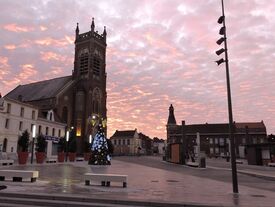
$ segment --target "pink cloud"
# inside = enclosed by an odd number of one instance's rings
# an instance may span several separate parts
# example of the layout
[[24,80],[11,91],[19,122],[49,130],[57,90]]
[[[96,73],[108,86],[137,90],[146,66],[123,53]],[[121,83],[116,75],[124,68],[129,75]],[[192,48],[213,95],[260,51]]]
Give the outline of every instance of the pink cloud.
[[3,26],[3,27],[5,30],[18,33],[23,32],[27,32],[35,30],[33,28],[33,27],[26,26],[22,26],[12,23],[14,24],[8,24]]

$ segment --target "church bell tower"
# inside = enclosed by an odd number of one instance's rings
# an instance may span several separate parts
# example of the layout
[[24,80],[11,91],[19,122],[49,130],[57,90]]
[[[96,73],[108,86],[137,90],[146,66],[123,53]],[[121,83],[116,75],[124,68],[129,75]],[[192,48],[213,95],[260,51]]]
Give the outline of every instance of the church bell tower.
[[95,23],[93,17],[90,27],[90,31],[84,33],[80,33],[79,25],[78,22],[75,32],[75,46],[74,69],[72,73],[72,78],[74,82],[73,93],[74,100],[72,113],[72,126],[74,126],[77,142],[77,152],[81,154],[84,141],[88,141],[90,133],[89,119],[92,115],[96,115],[101,118],[106,119],[106,67],[106,39],[107,35],[106,31],[106,27],[104,27],[102,34],[95,30]]

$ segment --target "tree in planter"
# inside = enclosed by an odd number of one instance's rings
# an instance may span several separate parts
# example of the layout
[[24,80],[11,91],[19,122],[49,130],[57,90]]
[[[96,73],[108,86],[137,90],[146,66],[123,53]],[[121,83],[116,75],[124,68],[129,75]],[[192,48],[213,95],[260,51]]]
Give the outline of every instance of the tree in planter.
[[29,139],[30,135],[28,131],[26,129],[18,138],[18,160],[19,164],[26,164],[28,156],[29,151],[28,153]]
[[64,138],[60,138],[58,144],[58,150],[57,148],[58,152],[58,162],[64,162],[65,158],[66,144],[65,136]]
[[45,153],[47,145],[47,143],[44,136],[41,134],[37,136],[36,151],[36,157],[37,163],[43,163],[46,156]]
[[91,151],[90,149],[90,145],[88,141],[84,141],[84,160],[87,161],[89,160]]
[[72,132],[71,135],[69,139],[69,143],[67,144],[69,144],[68,148],[69,154],[69,161],[75,161],[77,146],[77,145],[75,136]]

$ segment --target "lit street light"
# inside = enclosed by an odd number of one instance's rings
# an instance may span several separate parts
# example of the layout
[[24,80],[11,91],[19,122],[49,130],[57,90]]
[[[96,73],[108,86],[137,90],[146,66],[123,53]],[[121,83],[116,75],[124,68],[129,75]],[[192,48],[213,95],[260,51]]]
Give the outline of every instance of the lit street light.
[[66,132],[66,161],[67,163],[68,153],[68,145],[69,137],[69,133],[70,133],[68,129]]
[[36,125],[33,125],[32,130],[32,144],[31,159],[31,164],[33,164],[33,160],[34,150],[34,144],[36,133]]

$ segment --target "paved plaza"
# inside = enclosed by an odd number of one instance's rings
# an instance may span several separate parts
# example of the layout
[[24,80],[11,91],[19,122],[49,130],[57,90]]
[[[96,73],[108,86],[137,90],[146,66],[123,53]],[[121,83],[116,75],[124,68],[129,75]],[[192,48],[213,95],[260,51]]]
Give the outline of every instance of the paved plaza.
[[[79,196],[89,198],[96,198],[112,200],[142,201],[160,203],[171,203],[183,205],[184,204],[194,204],[213,206],[267,206],[272,207],[275,203],[275,181],[250,176],[243,174],[244,180],[248,183],[252,183],[261,182],[265,183],[266,188],[251,184],[239,183],[239,194],[235,196],[232,192],[232,185],[226,177],[230,173],[227,168],[228,163],[212,160],[208,161],[209,165],[206,169],[196,169],[180,165],[176,165],[162,161],[160,157],[115,157],[112,161],[112,165],[105,168],[105,172],[107,173],[128,175],[128,184],[127,188],[122,188],[120,183],[109,187],[104,187],[97,185],[85,186],[83,175],[87,172],[92,172],[91,166],[84,162],[70,162],[62,164],[54,163],[37,164],[22,166],[16,164],[12,166],[2,166],[1,169],[14,169],[35,170],[39,170],[39,178],[35,183],[27,182],[15,182],[1,181],[0,185],[7,185],[6,189],[0,191],[0,193],[51,194],[52,195]],[[209,174],[215,175],[215,171],[218,179],[206,176]],[[274,169],[267,170],[267,174],[273,175]],[[225,173],[225,179],[220,179],[221,173]],[[253,172],[253,169],[246,169],[246,171]],[[211,162],[215,163],[210,166]]]

